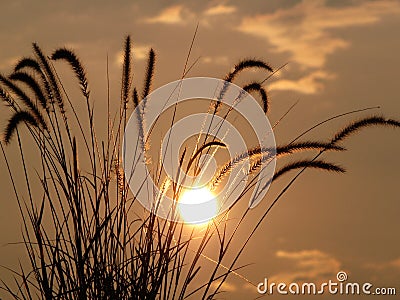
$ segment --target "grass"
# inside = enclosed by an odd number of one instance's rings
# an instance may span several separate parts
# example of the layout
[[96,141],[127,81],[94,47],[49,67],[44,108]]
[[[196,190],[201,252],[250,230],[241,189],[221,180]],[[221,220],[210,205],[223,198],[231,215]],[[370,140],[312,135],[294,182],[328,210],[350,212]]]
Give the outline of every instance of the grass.
[[[216,189],[235,167],[248,158],[252,162],[249,171],[250,180],[233,206],[205,226],[199,236],[197,229],[182,223],[160,219],[154,213],[140,210],[136,197],[129,192],[128,179],[124,176],[122,161],[124,130],[131,112],[151,91],[156,61],[155,51],[150,49],[144,84],[141,92],[132,84],[131,41],[129,35],[125,41],[121,83],[121,95],[117,111],[113,114],[111,99],[107,98],[107,133],[97,133],[94,118],[94,107],[86,71],[75,52],[65,48],[59,48],[48,58],[37,44],[33,44],[33,56],[21,59],[9,76],[0,76],[0,97],[10,110],[11,116],[5,129],[1,147],[23,223],[23,240],[30,263],[30,269],[11,270],[15,277],[15,286],[2,281],[2,287],[15,299],[214,299],[222,291],[224,283],[229,276],[240,276],[238,261],[250,240],[277,202],[307,168],[343,173],[345,168],[319,158],[328,151],[344,151],[343,141],[363,128],[374,126],[400,127],[400,122],[378,116],[364,117],[349,124],[325,141],[299,141],[305,134],[326,122],[358,111],[336,116],[318,124],[287,144],[276,147],[276,159],[290,157],[299,152],[318,151],[308,159],[293,160],[276,171],[270,183],[294,170],[299,170],[248,231],[248,236],[239,237],[238,232],[250,213],[250,206],[236,219],[229,218],[229,214],[240,199],[246,197],[256,183],[261,168],[275,156],[275,150],[255,146],[220,165],[210,184],[210,189]],[[180,156],[180,166],[187,172],[198,172],[200,154],[204,151],[215,155],[211,148],[224,148],[225,144],[214,139],[207,130],[202,141],[198,140],[191,155],[185,149]],[[76,100],[71,100],[53,64],[56,60],[67,63],[77,80],[86,109],[86,118],[78,117]],[[240,73],[250,69],[257,69],[271,76],[273,69],[263,60],[242,60],[223,78],[231,83]],[[259,96],[264,113],[268,113],[271,107],[264,81],[248,83],[243,89]],[[10,161],[6,146],[14,140],[17,144],[24,182],[24,188],[17,183],[15,174],[20,172]],[[154,173],[162,193],[170,192],[175,200],[179,199],[182,187],[175,183],[167,182],[165,175],[159,170]],[[150,143],[143,134],[144,115],[139,113],[136,117],[142,129],[139,135],[143,151],[149,151]],[[212,116],[221,114],[225,121],[230,111],[223,114],[222,103],[218,100],[210,103]],[[213,263],[213,269],[204,269],[203,258]],[[26,157],[36,155],[35,169]],[[216,257],[207,255],[211,248]]]

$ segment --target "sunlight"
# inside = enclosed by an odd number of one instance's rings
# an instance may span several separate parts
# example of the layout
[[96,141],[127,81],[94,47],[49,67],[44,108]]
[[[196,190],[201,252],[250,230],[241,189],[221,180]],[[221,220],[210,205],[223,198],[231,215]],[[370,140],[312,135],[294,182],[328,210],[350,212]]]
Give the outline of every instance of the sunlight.
[[218,211],[218,203],[217,199],[213,193],[207,188],[203,187],[204,188],[196,188],[185,190],[180,198],[179,205],[179,211],[181,216],[185,223],[197,225],[203,225],[209,222],[213,218],[217,215]]

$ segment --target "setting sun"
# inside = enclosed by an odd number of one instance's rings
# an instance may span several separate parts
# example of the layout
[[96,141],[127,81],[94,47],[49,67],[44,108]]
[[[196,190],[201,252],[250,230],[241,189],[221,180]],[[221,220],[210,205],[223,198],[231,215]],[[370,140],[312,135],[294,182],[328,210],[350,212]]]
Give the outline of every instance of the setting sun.
[[217,199],[213,193],[209,189],[205,188],[194,188],[192,189],[185,190],[180,198],[179,205],[179,212],[181,216],[185,223],[194,224],[198,225],[206,223],[216,216],[218,212],[218,203]]

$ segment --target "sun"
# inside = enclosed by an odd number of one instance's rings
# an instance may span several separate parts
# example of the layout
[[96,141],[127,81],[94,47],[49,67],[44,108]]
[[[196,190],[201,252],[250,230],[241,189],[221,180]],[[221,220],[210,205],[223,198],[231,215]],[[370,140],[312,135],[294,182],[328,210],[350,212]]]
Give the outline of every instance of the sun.
[[202,187],[200,188],[196,188],[188,189],[184,190],[179,200],[178,206],[180,215],[185,223],[199,225],[203,225],[207,223],[217,215],[219,207],[217,198],[208,188]]

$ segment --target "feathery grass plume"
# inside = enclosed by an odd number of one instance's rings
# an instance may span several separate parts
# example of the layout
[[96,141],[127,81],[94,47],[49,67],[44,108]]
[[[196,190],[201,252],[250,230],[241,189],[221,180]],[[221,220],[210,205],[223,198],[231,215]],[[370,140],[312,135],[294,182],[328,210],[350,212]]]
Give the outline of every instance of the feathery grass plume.
[[17,72],[25,68],[28,68],[33,70],[37,72],[38,73],[42,73],[41,68],[39,64],[35,59],[28,57],[23,57],[18,61],[14,67],[14,72]]
[[4,132],[4,140],[7,145],[11,140],[13,134],[21,122],[24,122],[30,125],[35,127],[39,127],[39,123],[38,125],[37,120],[30,112],[23,110],[14,113],[12,117],[9,120]]
[[[304,142],[300,142],[290,143],[286,145],[282,146],[278,146],[276,149],[276,154],[277,158],[278,158],[284,155],[290,154],[307,150],[334,151],[342,151],[346,150],[344,147],[338,146],[331,143],[311,141]],[[271,159],[267,156],[263,156],[257,159],[251,166],[249,172],[251,174],[258,170],[262,165],[264,163]]]
[[67,61],[72,68],[75,73],[76,77],[78,78],[81,90],[85,98],[88,99],[90,94],[90,92],[88,86],[88,81],[87,79],[85,70],[81,62],[74,52],[75,51],[65,48],[60,48],[56,50],[55,50],[51,56],[52,61],[53,60],[63,60]]
[[45,120],[43,116],[34,102],[17,86],[5,77],[2,75],[0,75],[0,81],[19,97],[22,102],[30,109],[32,114],[36,119],[43,129],[47,129],[47,125]]
[[[251,156],[257,154],[255,153],[253,154],[249,151],[238,155],[221,167],[211,181],[210,188],[211,191],[215,190],[215,189],[223,178],[229,174],[230,174],[233,168],[249,158]],[[266,156],[273,157],[273,151],[272,147],[267,149],[263,149],[262,153],[266,154]],[[261,154],[261,150],[260,148],[260,152]]]
[[188,171],[190,170],[191,166],[196,158],[207,148],[209,148],[215,146],[219,147],[226,148],[226,144],[218,141],[211,141],[201,146],[194,154],[191,158],[188,163],[187,170]]
[[135,109],[139,104],[139,98],[138,93],[136,87],[133,90],[132,95],[132,99],[134,106],[133,108]]
[[291,170],[302,168],[314,168],[333,172],[344,173],[345,169],[344,168],[334,164],[326,162],[322,160],[299,160],[301,161],[296,161],[288,164],[283,167],[277,171],[276,171],[274,175],[273,180],[275,180]]
[[125,178],[123,169],[121,165],[121,162],[119,158],[115,158],[114,161],[114,171],[116,176],[116,180],[118,189],[118,192],[122,195],[123,192],[125,188]]
[[137,87],[133,88],[132,97],[133,104],[134,106],[133,108],[135,109],[137,121],[139,132],[139,139],[142,151],[143,150],[145,149],[144,132],[144,125],[143,112],[144,108],[142,107],[137,108],[139,104],[139,98],[138,93],[136,88]]
[[336,133],[334,137],[332,138],[331,143],[334,144],[340,142],[346,138],[350,135],[357,132],[361,129],[367,127],[371,126],[378,125],[393,127],[400,127],[400,122],[396,120],[390,119],[385,119],[384,117],[378,116],[370,116],[372,117],[367,117],[354,122],[350,124],[343,129]]
[[[327,142],[311,141],[305,141],[303,142],[296,142],[281,146],[277,146],[275,150],[277,150],[275,154],[277,158],[286,155],[309,150],[313,150],[336,151],[342,151],[346,150],[343,146],[333,145]],[[262,155],[262,157],[258,159],[253,165],[251,169],[250,173],[259,167],[263,163],[269,160],[270,156],[271,150],[265,149],[254,148],[249,151],[252,157]],[[268,155],[264,155],[265,152]]]
[[266,70],[270,72],[274,72],[271,66],[267,63],[261,60],[253,59],[246,59],[241,61],[235,65],[233,71],[229,72],[224,79],[225,81],[232,82],[236,77],[239,73],[246,69],[253,68],[265,69]]
[[233,168],[248,159],[260,156],[251,166],[249,171],[249,175],[250,174],[257,170],[261,165],[271,159],[275,156],[278,158],[284,155],[302,151],[311,150],[325,150],[342,151],[346,149],[343,147],[324,142],[310,141],[304,141],[276,147],[276,149],[271,148],[259,147],[255,147],[243,153],[238,155],[233,159],[220,168],[219,170],[212,180],[211,189],[214,190],[221,180],[231,172]]
[[[346,150],[344,147],[336,145],[331,144],[333,143],[327,142],[309,141],[306,141],[302,142],[296,142],[281,146],[276,147],[276,154],[278,157],[285,154],[290,154],[294,152],[297,152],[307,150],[327,150],[342,151]],[[257,151],[259,150],[254,150]]]
[[267,93],[266,89],[264,89],[260,83],[256,82],[252,82],[244,86],[243,89],[244,90],[249,93],[254,92],[252,91],[259,92],[260,95],[263,103],[263,107],[264,113],[267,113],[269,109],[269,105]]
[[230,83],[235,79],[238,74],[244,70],[251,68],[257,68],[266,70],[270,72],[273,72],[273,70],[271,66],[270,66],[265,62],[261,60],[253,59],[246,59],[239,62],[239,63],[234,66],[233,71],[229,72],[225,77],[224,80],[225,82],[217,98],[217,102],[212,104],[213,107],[214,105],[214,110],[213,114],[215,114],[218,110],[221,104],[222,99],[224,96],[228,88],[229,84]]
[[50,88],[51,92],[49,95],[50,95],[51,99],[52,102],[54,96],[56,100],[61,113],[63,115],[64,121],[65,123],[66,121],[65,108],[64,101],[61,94],[58,82],[57,83],[56,77],[50,65],[48,60],[40,48],[36,43],[33,43],[33,48],[41,66],[41,69],[44,70],[43,74],[46,79],[47,82],[48,80],[49,86],[45,89]]
[[12,80],[22,82],[29,86],[34,93],[37,99],[40,103],[43,109],[48,110],[47,100],[43,92],[41,87],[37,81],[30,75],[25,72],[21,71],[18,71],[13,73],[8,77]]
[[126,108],[129,93],[131,85],[131,39],[129,35],[127,35],[125,40],[124,49],[123,66],[122,79],[121,97],[124,104],[124,108]]
[[11,107],[15,110],[13,111],[17,111],[17,107],[15,102],[13,98],[2,88],[0,86],[0,98],[3,99],[4,102],[6,102],[6,105]]
[[154,75],[155,59],[156,58],[154,50],[151,48],[149,52],[148,58],[148,62],[147,67],[146,74],[143,91],[142,95],[142,99],[144,99],[149,93],[151,89],[152,81]]
[[52,90],[50,86],[50,84],[42,70],[40,64],[34,59],[29,57],[25,57],[21,59],[20,59],[14,67],[14,73],[16,73],[20,71],[25,68],[30,69],[37,73],[38,73],[41,78],[46,92],[45,96],[47,99],[46,103],[47,102],[54,103],[54,99]]

